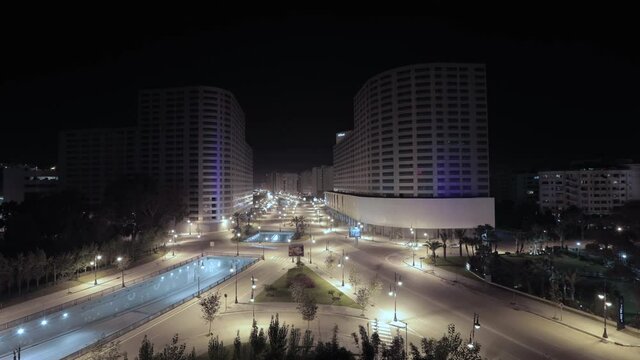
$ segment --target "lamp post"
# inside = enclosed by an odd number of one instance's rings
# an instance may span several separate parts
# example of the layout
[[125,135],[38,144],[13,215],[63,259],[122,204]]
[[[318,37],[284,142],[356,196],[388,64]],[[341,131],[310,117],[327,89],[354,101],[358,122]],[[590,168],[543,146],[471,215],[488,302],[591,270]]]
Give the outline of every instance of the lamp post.
[[122,285],[123,289],[125,287],[124,274],[124,266],[121,265],[122,263],[123,258],[120,256],[116,258],[119,265],[120,268],[121,266],[121,273]]
[[253,321],[255,321],[255,306],[254,291],[256,288],[255,280],[256,282],[256,280],[252,274],[251,279],[251,284],[252,282],[251,289],[251,298],[250,300],[252,304]]
[[342,251],[342,256],[339,264],[337,265],[342,268],[342,285],[344,288],[344,270],[346,266],[345,261],[346,260],[348,260],[348,256],[345,256],[345,252],[343,248]]
[[581,242],[578,242],[576,243],[577,247],[577,256],[578,260],[580,259],[579,254],[580,250]]
[[603,315],[604,331],[602,337],[606,339],[607,337],[608,339],[607,329],[607,325],[606,321],[607,315],[607,308],[611,306],[612,304],[613,303],[607,301],[607,296],[606,292],[603,294],[598,294],[599,299],[603,300]]
[[101,260],[102,258],[102,256],[100,255],[96,255],[94,258],[94,263],[93,261],[94,269],[94,285],[97,285],[97,268],[98,260]]
[[474,314],[473,324],[470,335],[469,342],[467,345],[468,349],[473,349],[475,346],[475,330],[480,329],[479,316],[479,314],[475,313]]
[[309,263],[312,264],[312,254],[313,244],[315,244],[315,239],[313,239],[313,235],[311,235],[311,241],[312,245],[310,247],[309,253],[310,259]]
[[399,287],[403,285],[402,284],[401,276],[397,275],[397,273],[394,273],[394,284],[390,285],[389,296],[395,297],[394,298],[394,321],[397,322],[397,296]]
[[193,234],[191,232],[191,227],[192,223],[190,219],[188,220],[189,234],[189,235]]
[[235,281],[235,303],[238,304],[238,297],[237,293],[238,287],[238,278],[237,263],[234,258],[234,263]]
[[239,247],[240,237],[240,233],[238,233],[240,232],[236,233],[236,238],[237,236],[236,243],[237,247],[236,256],[239,256]]

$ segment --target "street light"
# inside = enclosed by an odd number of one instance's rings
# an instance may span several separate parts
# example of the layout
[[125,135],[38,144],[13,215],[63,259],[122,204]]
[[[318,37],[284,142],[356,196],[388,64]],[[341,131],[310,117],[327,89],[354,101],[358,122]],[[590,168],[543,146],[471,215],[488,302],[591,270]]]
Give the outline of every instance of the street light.
[[309,263],[312,264],[312,254],[313,244],[315,244],[315,239],[313,239],[313,235],[311,235],[311,239],[312,245],[310,247],[309,253],[310,259]]
[[124,276],[124,266],[121,265],[122,263],[123,258],[120,256],[116,258],[119,265],[121,268],[121,273],[122,285],[123,289],[125,287]]
[[579,254],[581,243],[579,242],[576,243],[577,247],[577,256],[578,260],[580,259],[579,256]]
[[94,262],[93,260],[92,265],[94,265],[94,285],[97,285],[97,262],[102,259],[102,257],[101,255],[97,255],[94,258]]
[[237,293],[238,285],[238,277],[237,264],[234,258],[233,262],[234,268],[233,272],[235,272],[235,303],[238,304],[238,297]]
[[191,226],[192,224],[190,219],[188,220],[189,230],[189,235],[191,235]]
[[607,325],[606,321],[607,315],[607,308],[613,305],[612,304],[612,303],[607,301],[606,299],[607,295],[606,292],[603,294],[598,294],[598,298],[602,300],[603,300],[603,319],[604,327],[603,338],[608,338],[606,325]]
[[339,264],[337,266],[342,268],[342,285],[344,288],[344,270],[346,266],[345,261],[346,260],[348,260],[348,256],[345,256],[345,252],[343,248],[342,251],[342,256]]
[[479,316],[479,314],[475,313],[474,314],[473,324],[470,335],[469,342],[467,345],[468,349],[473,349],[475,346],[475,330],[480,329]]
[[401,276],[397,275],[397,273],[394,273],[394,284],[390,285],[389,296],[395,297],[394,298],[394,321],[397,322],[397,296],[399,287],[402,286],[402,280]]
[[255,306],[254,291],[256,288],[255,280],[256,282],[256,280],[252,274],[251,279],[252,284],[251,287],[251,298],[250,300],[253,306],[252,305],[253,320],[255,323]]
[[239,247],[240,237],[240,233],[238,233],[240,232],[236,233],[237,238],[236,241],[237,249],[236,249],[237,251],[236,256],[239,256]]

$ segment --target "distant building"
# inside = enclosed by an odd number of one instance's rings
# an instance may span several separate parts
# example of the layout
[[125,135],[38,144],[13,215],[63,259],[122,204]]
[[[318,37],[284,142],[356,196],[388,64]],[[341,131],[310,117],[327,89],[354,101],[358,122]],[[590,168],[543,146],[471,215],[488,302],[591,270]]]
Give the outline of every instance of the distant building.
[[59,136],[59,152],[58,157],[61,183],[63,187],[79,191],[91,205],[98,205],[103,199],[105,189],[108,184],[124,176],[131,175],[137,172],[136,164],[137,148],[137,129],[133,127],[127,128],[69,130],[61,132]]
[[319,167],[313,167],[311,171],[311,194],[317,197],[324,197],[324,192],[329,191],[333,191],[333,167],[324,165]]
[[481,64],[434,63],[406,66],[386,71],[371,78],[363,85],[354,98],[354,126],[352,131],[337,133],[334,148],[333,177],[333,191],[324,194],[329,207],[350,224],[361,222],[376,229],[390,227],[428,229],[472,228],[480,224],[495,225],[494,199],[489,196],[489,165],[488,122],[485,66]]
[[640,200],[640,164],[625,164],[627,165],[605,168],[587,168],[576,170],[544,171],[538,173],[540,186],[539,195],[539,205],[542,210],[549,210],[556,213],[566,209],[571,206],[575,206],[581,209],[585,214],[594,215],[608,215],[616,208],[629,201]]
[[286,173],[272,172],[266,174],[265,178],[267,185],[268,190],[274,193],[282,192],[286,192],[292,194],[297,194],[299,191],[299,175],[295,173]]
[[137,127],[118,129],[76,130],[62,132],[60,136],[60,162],[64,186],[78,189],[93,203],[100,203],[106,184],[119,177],[134,174],[144,174],[154,177],[162,188],[176,190],[182,195],[188,208],[188,218],[200,230],[216,229],[236,211],[241,211],[251,206],[253,185],[253,157],[251,149],[245,140],[245,116],[233,93],[223,89],[204,86],[144,90],[139,93],[138,120]]
[[299,192],[304,195],[313,195],[315,196],[313,185],[312,176],[312,170],[308,170],[301,172],[299,176],[299,185],[300,187]]
[[539,175],[536,173],[521,173],[519,174],[515,174],[512,178],[513,199],[516,204],[532,203],[534,204],[538,202],[539,198]]
[[3,202],[15,202],[20,203],[29,198],[36,197],[59,190],[59,181],[58,174],[55,168],[47,169],[41,169],[34,167],[24,165],[22,166],[8,166],[2,168],[2,193],[1,197]]

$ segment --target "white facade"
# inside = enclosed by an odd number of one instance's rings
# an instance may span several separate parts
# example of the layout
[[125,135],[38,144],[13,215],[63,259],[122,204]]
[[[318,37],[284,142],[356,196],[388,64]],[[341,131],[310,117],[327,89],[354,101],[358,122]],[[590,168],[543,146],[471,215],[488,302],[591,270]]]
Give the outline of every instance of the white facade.
[[489,197],[488,122],[485,66],[480,64],[418,64],[390,70],[377,75],[367,81],[356,95],[354,101],[354,129],[349,132],[341,132],[336,135],[337,142],[334,147],[334,190],[345,193],[399,197],[426,197],[430,198],[471,197]]
[[625,202],[633,200],[640,200],[640,164],[630,164],[619,168],[609,169],[589,169],[558,171],[549,171],[539,172],[539,203],[542,210],[549,210],[555,213],[573,206],[580,208],[585,214],[594,215],[606,215],[611,213],[615,207],[622,206]]
[[210,229],[235,212],[244,210],[252,205],[253,169],[252,151],[245,139],[245,119],[243,111],[232,93],[226,90],[213,87],[198,86],[178,88],[144,90],[139,93],[139,172],[157,177],[161,186],[178,190],[186,199],[190,221]]
[[396,227],[401,228],[434,229],[454,229],[459,228],[468,229],[487,224],[495,227],[495,211],[493,198],[435,198],[431,199],[425,198],[389,198],[357,196],[332,192],[325,192],[325,200],[330,208],[367,225]]

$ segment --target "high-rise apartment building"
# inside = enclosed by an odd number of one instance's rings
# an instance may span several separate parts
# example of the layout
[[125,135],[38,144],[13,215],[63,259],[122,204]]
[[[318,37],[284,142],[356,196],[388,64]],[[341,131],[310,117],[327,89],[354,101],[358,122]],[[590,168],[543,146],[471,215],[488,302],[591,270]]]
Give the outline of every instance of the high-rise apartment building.
[[629,201],[640,200],[640,164],[628,164],[621,166],[606,168],[587,168],[578,170],[550,171],[539,172],[539,205],[542,210],[549,210],[555,214],[572,206],[580,208],[587,215],[610,215],[614,209]]
[[190,220],[199,224],[212,224],[232,215],[235,211],[249,207],[252,201],[252,151],[245,139],[245,119],[243,111],[231,92],[213,87],[198,86],[179,88],[143,90],[139,97],[139,171],[157,178],[161,186],[178,190],[184,195],[187,202]]
[[[421,199],[458,199],[446,202],[455,207],[467,203],[474,203],[469,209],[474,209],[473,214],[483,212],[487,215],[459,222],[458,227],[469,227],[479,225],[472,223],[480,220],[493,225],[493,199],[489,197],[488,119],[485,66],[480,64],[433,63],[407,66],[386,71],[371,78],[363,85],[354,98],[354,127],[351,131],[338,133],[334,147],[334,192],[328,196],[328,201],[336,206],[343,201],[339,196]],[[416,219],[397,226],[415,227],[420,220]],[[445,228],[457,222],[447,222]],[[418,212],[408,218],[413,218],[422,212]],[[390,220],[376,219],[378,223]]]
[[64,132],[61,136],[61,164],[65,186],[77,188],[97,202],[101,199],[105,184],[121,175],[138,174],[148,175],[156,179],[162,188],[175,190],[182,195],[188,208],[188,218],[202,230],[212,229],[235,212],[251,207],[253,185],[252,176],[252,151],[245,139],[245,120],[243,111],[232,93],[220,88],[201,86],[175,88],[142,90],[139,95],[137,127],[129,129],[85,130]]
[[355,194],[404,197],[489,197],[488,123],[485,66],[477,64],[420,64],[394,69],[380,74],[368,80],[356,95],[354,101],[354,129],[334,146],[334,187],[336,191]]

